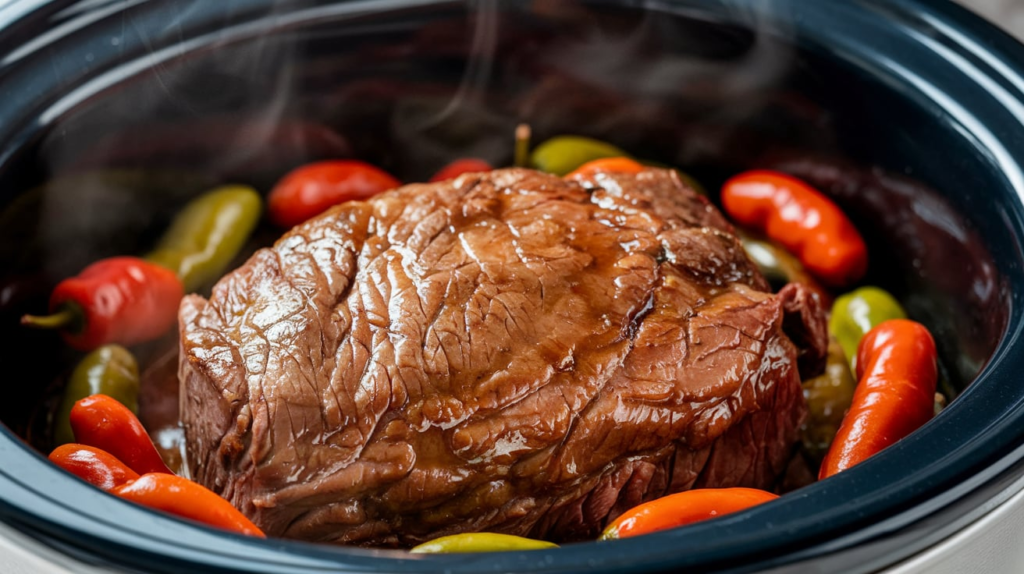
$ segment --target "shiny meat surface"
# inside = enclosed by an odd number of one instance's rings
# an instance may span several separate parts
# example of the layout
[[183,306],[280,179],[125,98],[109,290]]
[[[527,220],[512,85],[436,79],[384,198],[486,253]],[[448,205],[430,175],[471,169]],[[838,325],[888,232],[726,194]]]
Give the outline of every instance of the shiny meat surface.
[[797,363],[808,373],[820,369],[826,345],[824,315],[816,299],[797,284],[772,295],[717,210],[664,169],[600,178],[591,188],[528,170],[506,169],[435,184],[409,185],[365,202],[346,203],[293,229],[219,282],[209,300],[189,295],[180,307],[181,410],[192,477],[225,496],[271,535],[350,544],[402,546],[461,531],[489,530],[563,541],[594,537],[608,521],[635,504],[672,492],[697,487],[741,485],[772,488],[787,467],[805,410]]

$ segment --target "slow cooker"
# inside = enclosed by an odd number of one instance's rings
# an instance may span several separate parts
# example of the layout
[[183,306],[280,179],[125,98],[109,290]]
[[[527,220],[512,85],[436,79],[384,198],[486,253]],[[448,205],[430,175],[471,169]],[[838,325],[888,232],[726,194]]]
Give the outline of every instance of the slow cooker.
[[[0,370],[6,396],[0,407],[0,548],[21,548],[26,559],[10,568],[171,572],[602,572],[721,571],[826,572],[1010,570],[1024,557],[1012,534],[1024,521],[1024,402],[1021,301],[1024,296],[1024,46],[958,5],[930,0],[723,0],[381,1],[251,0],[23,0],[0,4]],[[569,132],[605,139],[645,157],[682,168],[713,190],[730,174],[751,167],[775,167],[804,177],[832,196],[865,232],[873,258],[867,281],[887,286],[936,336],[952,402],[921,430],[849,471],[802,488],[759,508],[681,529],[621,541],[573,544],[554,550],[435,556],[237,537],[130,505],[76,480],[46,462],[45,420],[61,379],[77,356],[51,334],[22,331],[16,317],[44,305],[51,286],[99,257],[145,250],[182,201],[216,183],[242,181],[265,191],[284,172],[302,162],[337,156],[369,158],[408,181],[422,180],[443,161],[469,153],[502,165],[512,158],[512,132],[518,123],[529,123],[537,139]]]

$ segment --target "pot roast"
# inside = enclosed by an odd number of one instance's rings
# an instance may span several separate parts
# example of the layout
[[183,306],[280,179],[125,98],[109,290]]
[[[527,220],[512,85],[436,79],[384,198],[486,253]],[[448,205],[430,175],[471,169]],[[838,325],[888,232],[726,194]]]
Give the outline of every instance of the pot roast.
[[805,409],[800,377],[820,372],[827,344],[824,314],[816,295],[795,283],[773,295],[719,212],[668,169],[599,177],[583,184],[523,169],[504,169],[433,184],[409,185],[364,202],[345,203],[296,227],[219,282],[208,299],[189,295],[180,307],[181,407],[191,477],[230,500],[270,535],[347,544],[404,546],[463,531],[502,532],[560,541],[591,539],[616,515],[642,502],[695,487],[776,487],[793,454]]

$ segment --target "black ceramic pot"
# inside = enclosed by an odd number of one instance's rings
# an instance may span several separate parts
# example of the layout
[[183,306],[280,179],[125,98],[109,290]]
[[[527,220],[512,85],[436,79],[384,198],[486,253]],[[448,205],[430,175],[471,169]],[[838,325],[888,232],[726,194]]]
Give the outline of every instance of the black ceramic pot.
[[[0,520],[59,552],[88,562],[139,571],[354,572],[622,572],[780,569],[861,572],[888,566],[945,539],[1013,492],[1007,487],[1024,474],[1024,401],[1021,304],[1024,291],[1024,173],[1024,47],[952,3],[920,0],[772,0],[623,2],[560,0],[548,2],[339,2],[247,0],[23,1],[0,4],[0,378],[5,394],[0,414]],[[119,501],[61,473],[32,447],[46,448],[45,411],[73,357],[52,335],[21,331],[17,316],[44,307],[49,287],[98,257],[144,250],[184,199],[219,181],[244,181],[263,188],[289,168],[307,160],[344,155],[370,159],[408,180],[421,179],[446,161],[469,152],[498,164],[510,162],[512,128],[529,121],[538,139],[563,132],[598,136],[642,156],[681,166],[713,189],[729,174],[755,165],[781,168],[810,180],[838,200],[868,237],[873,260],[869,281],[889,287],[936,335],[954,402],[924,428],[860,466],[753,510],[683,529],[612,543],[590,543],[527,553],[414,557],[404,553],[246,539],[178,521]]]

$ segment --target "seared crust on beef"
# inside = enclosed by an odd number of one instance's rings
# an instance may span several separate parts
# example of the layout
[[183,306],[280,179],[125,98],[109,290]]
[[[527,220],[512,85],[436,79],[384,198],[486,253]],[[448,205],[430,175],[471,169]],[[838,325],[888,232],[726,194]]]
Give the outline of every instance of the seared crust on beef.
[[180,306],[181,407],[192,477],[231,500],[270,535],[340,543],[405,546],[455,532],[485,530],[564,541],[591,538],[624,509],[668,493],[695,487],[753,486],[771,489],[787,466],[805,410],[796,359],[810,371],[820,368],[826,345],[824,314],[816,298],[797,284],[772,295],[719,212],[670,171],[650,169],[636,175],[602,175],[589,187],[525,169],[504,169],[439,183],[406,186],[364,202],[345,203],[295,228],[218,283],[209,300],[189,295]]

